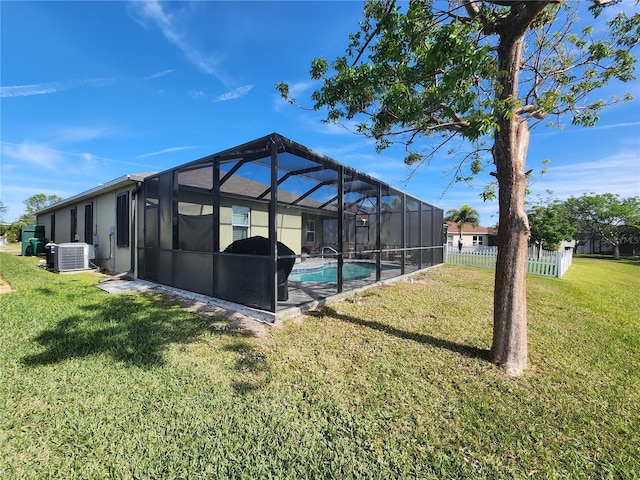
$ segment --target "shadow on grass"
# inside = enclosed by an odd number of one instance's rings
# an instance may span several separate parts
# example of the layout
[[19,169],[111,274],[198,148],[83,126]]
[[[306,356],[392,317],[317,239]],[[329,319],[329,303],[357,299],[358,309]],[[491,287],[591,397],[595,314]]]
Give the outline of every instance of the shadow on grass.
[[390,325],[376,321],[363,319],[347,315],[341,314],[332,308],[325,306],[322,310],[315,312],[311,312],[310,314],[317,317],[328,316],[350,323],[362,326],[394,336],[402,339],[411,340],[423,344],[451,351],[458,354],[471,358],[478,359],[489,360],[490,356],[490,351],[486,349],[461,344],[423,334],[401,330]]
[[[189,314],[176,305],[148,297],[135,295],[119,295],[102,299],[98,302],[81,307],[84,313],[63,318],[52,328],[44,330],[32,340],[45,349],[41,353],[25,356],[22,360],[25,365],[44,365],[56,363],[69,359],[105,354],[120,362],[134,366],[146,368],[164,364],[163,353],[170,344],[187,344],[196,341],[203,333],[212,331],[210,320]],[[216,330],[216,334],[240,336],[237,332]]]

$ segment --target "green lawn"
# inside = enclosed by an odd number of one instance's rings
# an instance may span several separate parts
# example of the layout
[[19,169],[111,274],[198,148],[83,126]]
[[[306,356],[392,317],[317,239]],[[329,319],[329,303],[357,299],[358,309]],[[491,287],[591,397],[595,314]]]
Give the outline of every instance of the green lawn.
[[578,257],[563,279],[528,276],[530,367],[522,378],[511,381],[486,360],[491,341],[493,270],[446,266],[432,270],[413,281],[372,289],[343,302],[331,304],[303,321],[274,329],[272,337],[262,342],[222,328],[214,318],[196,316],[161,298],[148,295],[110,295],[94,287],[97,278],[91,274],[55,275],[37,267],[37,259],[0,253],[0,273],[15,290],[0,297],[0,479],[57,478],[72,479],[115,478],[245,478],[249,479],[450,478],[640,478],[640,263]]

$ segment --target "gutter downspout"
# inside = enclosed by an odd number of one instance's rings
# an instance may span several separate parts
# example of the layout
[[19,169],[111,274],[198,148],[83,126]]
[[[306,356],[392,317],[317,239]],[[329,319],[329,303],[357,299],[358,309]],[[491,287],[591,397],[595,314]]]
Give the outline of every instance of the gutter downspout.
[[138,194],[142,188],[142,182],[137,182],[136,186],[131,192],[131,203],[132,213],[131,217],[130,246],[130,270],[126,273],[133,274],[135,271],[135,254],[137,246],[136,241],[136,234],[137,230],[136,225],[136,202]]

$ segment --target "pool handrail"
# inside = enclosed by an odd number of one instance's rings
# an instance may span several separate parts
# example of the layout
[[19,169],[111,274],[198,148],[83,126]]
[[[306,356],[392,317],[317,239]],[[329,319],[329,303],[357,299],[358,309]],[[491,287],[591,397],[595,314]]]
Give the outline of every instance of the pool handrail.
[[332,253],[328,256],[334,257],[339,255],[339,252],[333,248],[329,246],[323,246],[321,252],[322,258],[324,258],[325,254],[325,250],[328,250]]

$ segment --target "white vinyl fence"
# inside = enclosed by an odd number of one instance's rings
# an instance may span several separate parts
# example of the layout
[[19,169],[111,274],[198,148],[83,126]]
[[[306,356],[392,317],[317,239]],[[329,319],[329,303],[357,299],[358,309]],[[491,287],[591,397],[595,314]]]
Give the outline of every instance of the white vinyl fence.
[[[566,250],[557,252],[545,251],[540,252],[534,247],[530,247],[528,251],[527,270],[527,274],[532,274],[545,276],[560,277],[567,271],[572,262],[572,250]],[[460,252],[458,248],[445,245],[444,263],[466,266],[485,268],[495,268],[497,253],[497,247],[464,247]]]

